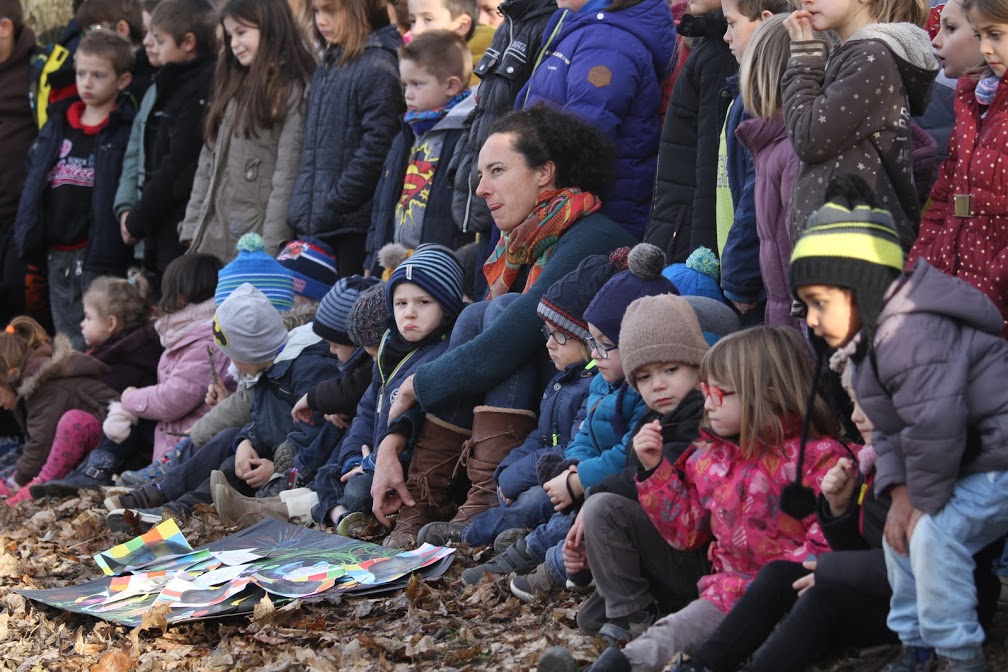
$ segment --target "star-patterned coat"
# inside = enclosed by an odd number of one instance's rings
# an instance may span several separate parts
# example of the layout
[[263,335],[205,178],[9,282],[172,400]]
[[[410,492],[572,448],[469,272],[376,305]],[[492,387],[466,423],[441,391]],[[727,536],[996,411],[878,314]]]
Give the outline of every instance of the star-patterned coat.
[[789,211],[789,227],[793,243],[803,229],[810,213],[823,204],[825,189],[832,174],[853,172],[873,186],[881,205],[891,211],[905,251],[909,249],[915,239],[920,206],[914,184],[913,152],[910,116],[923,113],[939,68],[925,31],[910,23],[894,24],[874,24],[857,31],[826,58],[826,44],[820,40],[792,42],[789,64],[782,80],[784,116],[788,135],[801,162]]
[[[955,102],[956,122],[949,144],[949,157],[940,167],[937,181],[931,193],[932,205],[922,221],[919,236],[909,255],[907,269],[912,268],[917,259],[923,258],[943,272],[961,279],[980,289],[999,309],[1003,317],[1008,318],[1008,86],[1000,83],[994,102],[984,111],[975,96],[976,81],[965,76],[958,83]],[[972,210],[969,217],[955,217],[954,196],[971,194]],[[1001,333],[1008,338],[1008,322]]]

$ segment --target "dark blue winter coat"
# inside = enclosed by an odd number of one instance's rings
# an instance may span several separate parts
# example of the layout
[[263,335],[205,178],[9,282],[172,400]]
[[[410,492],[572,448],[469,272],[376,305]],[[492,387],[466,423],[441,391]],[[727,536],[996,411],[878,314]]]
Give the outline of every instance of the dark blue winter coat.
[[[122,164],[135,112],[128,100],[122,97],[115,110],[110,113],[108,124],[99,131],[96,141],[94,185],[92,196],[93,215],[84,267],[87,272],[124,276],[133,256],[132,246],[125,246],[112,208],[120,177]],[[50,170],[59,157],[60,148],[68,126],[66,112],[72,100],[50,105],[48,119],[32,146],[28,156],[28,171],[16,218],[14,238],[19,258],[34,264],[43,263],[49,247],[45,237],[45,196],[48,190]]]
[[[618,11],[607,11],[608,0],[591,0],[576,13],[561,11],[556,13],[544,30],[543,41],[549,45],[526,87],[519,94],[515,106],[520,109],[542,101],[561,107],[598,126],[615,144],[617,152],[616,182],[603,197],[603,211],[638,239],[643,236],[651,205],[661,129],[662,85],[668,74],[675,52],[675,29],[672,16],[665,0],[645,0],[634,6]],[[559,31],[550,39],[559,24]]]
[[[288,223],[298,236],[316,236],[332,244],[342,234],[366,234],[370,225],[372,202],[384,162],[394,138],[399,131],[404,105],[399,76],[397,51],[403,43],[395,26],[385,26],[369,34],[362,55],[348,64],[338,64],[342,51],[338,48],[328,48],[311,81],[303,147],[297,176],[288,207]],[[362,269],[340,269],[341,273],[351,274]]]
[[760,244],[756,223],[755,200],[755,166],[751,153],[736,137],[735,130],[741,122],[749,118],[738,90],[738,75],[728,79],[727,89],[736,97],[729,109],[725,127],[728,181],[734,208],[734,219],[721,258],[721,286],[726,298],[741,303],[757,303],[766,299],[759,261]]
[[543,453],[551,451],[562,452],[577,429],[574,423],[588,396],[590,384],[595,372],[595,362],[586,363],[571,364],[554,377],[544,391],[539,411],[539,419],[537,429],[528,435],[522,444],[510,452],[501,462],[495,472],[494,478],[506,498],[515,500],[521,492],[539,484],[537,476],[537,463]]
[[[448,349],[449,340],[447,336],[431,344],[424,345],[408,353],[393,370],[385,370],[382,363],[384,350],[391,337],[391,330],[385,334],[376,359],[371,385],[360,401],[354,418],[332,461],[342,465],[342,474],[363,463],[362,446],[367,445],[375,456],[378,446],[389,430],[389,411],[403,381],[413,373],[419,365],[436,358]],[[412,454],[408,449],[399,456],[406,465]]]
[[[321,341],[303,348],[292,358],[284,358],[284,351],[278,357],[278,361],[262,374],[252,389],[252,421],[240,431],[234,442],[235,446],[243,440],[249,439],[260,458],[272,459],[274,448],[285,442],[291,443],[295,453],[307,447],[322,428],[323,422],[319,413],[314,424],[293,421],[291,411],[299,399],[318,383],[340,375],[340,362],[330,351],[328,342]],[[286,347],[293,347],[293,342]]]

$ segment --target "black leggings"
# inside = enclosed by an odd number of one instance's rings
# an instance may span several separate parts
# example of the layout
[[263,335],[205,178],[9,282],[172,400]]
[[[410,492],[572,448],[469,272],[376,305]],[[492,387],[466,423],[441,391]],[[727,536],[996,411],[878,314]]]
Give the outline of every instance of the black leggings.
[[861,593],[848,587],[814,585],[799,598],[792,586],[793,582],[809,573],[801,564],[776,560],[764,567],[742,597],[712,635],[695,652],[696,659],[717,672],[734,672],[752,655],[752,661],[741,669],[751,672],[799,672],[832,651],[847,646],[869,646],[899,642],[886,626],[889,599]]

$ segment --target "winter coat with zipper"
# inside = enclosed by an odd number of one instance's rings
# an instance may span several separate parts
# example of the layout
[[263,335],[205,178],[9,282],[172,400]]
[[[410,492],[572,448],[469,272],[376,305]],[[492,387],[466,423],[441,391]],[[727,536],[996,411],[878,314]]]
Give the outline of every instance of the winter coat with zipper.
[[287,442],[295,453],[310,444],[322,428],[324,420],[316,411],[313,423],[294,421],[290,413],[298,400],[318,383],[339,374],[339,361],[330,351],[328,344],[312,332],[311,326],[305,325],[292,331],[288,342],[273,364],[261,374],[252,389],[252,420],[235,436],[235,445],[248,439],[259,457],[272,460],[276,447]]
[[676,80],[663,125],[659,150],[652,213],[643,239],[665,250],[667,263],[684,263],[691,252],[701,245],[716,249],[709,241],[716,239],[715,194],[719,138],[731,97],[725,86],[727,78],[737,73],[738,64],[723,39],[727,24],[719,11],[697,17],[684,15],[677,29],[679,36],[698,38]]
[[126,228],[133,237],[145,241],[145,267],[160,274],[172,260],[184,252],[178,238],[178,224],[184,219],[203,142],[202,124],[210,93],[215,60],[214,55],[206,54],[186,63],[167,63],[155,77],[156,97],[144,129],[144,167],[146,180],[138,201],[133,205],[126,220]]
[[[340,235],[366,233],[370,224],[373,197],[381,174],[381,168],[400,125],[404,105],[399,77],[397,51],[402,41],[395,27],[390,25],[377,29],[369,35],[361,56],[346,64],[338,64],[343,50],[332,47],[327,49],[312,79],[306,117],[303,146],[288,209],[288,225],[299,236],[316,236],[335,246]],[[347,274],[356,270],[339,269]]]
[[139,199],[146,177],[145,167],[144,142],[146,123],[156,99],[156,87],[152,84],[144,94],[134,118],[126,151],[123,157],[122,168],[119,186],[116,193],[114,207],[117,223],[123,213],[129,211]]
[[[640,503],[664,539],[673,547],[682,550],[695,549],[710,541],[711,574],[702,578],[698,585],[701,597],[726,614],[764,565],[774,560],[805,561],[826,552],[829,548],[814,514],[799,521],[781,512],[780,493],[794,478],[800,443],[801,418],[784,418],[785,439],[781,445],[760,450],[754,457],[746,457],[735,442],[701,428],[700,437],[674,464],[664,459],[653,473],[638,476],[637,485]],[[832,438],[809,439],[806,446],[802,482],[818,491],[824,476],[840,457],[850,455],[845,447]]]
[[854,365],[853,386],[862,409],[874,425],[873,442],[877,452],[875,489],[881,495],[894,485],[905,484],[913,506],[932,515],[946,506],[960,476],[991,471],[1008,471],[1008,399],[1003,384],[1008,377],[1008,342],[1002,339],[1003,318],[995,306],[980,291],[965,282],[944,273],[920,259],[889,287],[869,349],[864,329],[845,347]]
[[371,384],[374,361],[362,348],[357,348],[346,363],[340,366],[338,374],[315,385],[307,394],[308,405],[314,411],[324,414],[344,414],[352,417],[361,399]]
[[[931,194],[931,207],[922,220],[919,235],[908,257],[907,269],[918,259],[925,259],[941,271],[970,283],[986,295],[1001,312],[1003,320],[1002,335],[1008,338],[1008,178],[999,168],[1008,158],[1008,86],[1002,80],[993,103],[984,111],[975,97],[976,83],[971,77],[960,79],[955,101],[956,123],[949,145],[949,158],[939,167],[939,175]],[[973,199],[968,216],[956,216],[956,196],[967,194]]]
[[[362,446],[367,445],[375,456],[382,439],[389,431],[389,411],[403,381],[415,372],[419,365],[437,358],[448,349],[448,334],[418,347],[405,354],[399,362],[391,362],[389,357],[382,357],[393,335],[390,329],[384,336],[374,365],[371,385],[358,404],[355,416],[331,463],[342,465],[342,474],[347,472],[363,463]],[[412,454],[411,446],[400,454],[400,459],[407,464]]]
[[434,173],[430,181],[428,195],[421,214],[421,243],[436,243],[457,250],[460,231],[451,218],[452,201],[454,196],[449,166],[464,131],[464,112],[461,101],[440,121],[418,139],[409,123],[403,122],[401,131],[394,139],[384,163],[376,191],[366,245],[365,267],[380,276],[378,253],[384,245],[395,241],[397,205],[402,197],[407,178],[412,186],[417,186],[415,179],[408,178],[407,171],[414,145],[419,143],[440,148],[435,156],[428,155],[425,160],[434,164]]
[[106,365],[91,357],[75,351],[65,335],[57,335],[51,344],[47,343],[29,352],[20,368],[20,376],[13,386],[17,395],[14,408],[14,416],[24,433],[25,442],[21,457],[17,460],[14,481],[23,486],[37,475],[45,463],[51,449],[57,425],[64,413],[71,410],[82,410],[103,420],[109,405],[119,394],[101,380],[109,372]]
[[735,135],[751,152],[755,168],[754,198],[756,227],[759,240],[759,257],[758,264],[766,294],[764,322],[767,326],[792,326],[802,332],[801,322],[790,315],[793,298],[789,285],[789,272],[792,244],[787,222],[787,216],[793,185],[800,163],[789,140],[782,115],[769,120],[755,118],[740,122]]
[[157,367],[164,349],[161,344],[153,320],[122,334],[116,334],[100,345],[90,350],[87,354],[109,366],[109,372],[103,379],[105,383],[120,393],[128,387],[145,387],[157,383]]
[[616,151],[616,179],[606,194],[601,194],[604,212],[639,240],[646,227],[651,204],[661,128],[662,83],[669,74],[675,51],[675,25],[665,0],[647,0],[618,11],[607,9],[609,0],[590,0],[578,12],[557,11],[543,32],[551,44],[545,45],[541,63],[518,96],[515,107],[522,109],[544,102],[561,108],[596,126],[615,143]]
[[789,228],[793,242],[801,233],[811,212],[823,204],[826,184],[834,173],[857,173],[871,185],[882,207],[892,212],[904,251],[909,250],[916,236],[920,205],[914,183],[910,116],[923,113],[939,68],[926,32],[911,23],[871,24],[857,31],[826,57],[826,43],[819,40],[792,42],[789,63],[781,82],[785,125],[796,153],[801,161],[789,213]]
[[[109,115],[107,124],[98,132],[95,142],[94,183],[91,196],[92,218],[84,264],[85,271],[93,274],[125,276],[133,257],[133,247],[123,244],[119,225],[114,216],[113,205],[120,178],[122,161],[128,142],[134,114],[133,106],[125,99],[120,97],[116,107]],[[20,258],[31,264],[44,264],[49,247],[45,234],[47,226],[46,202],[49,191],[49,173],[60,157],[61,148],[71,122],[67,118],[71,105],[84,105],[78,101],[50,104],[48,121],[39,134],[28,155],[28,173],[18,210],[14,237]]]
[[582,487],[587,489],[600,483],[611,474],[618,473],[626,463],[628,449],[632,451],[631,439],[636,428],[648,410],[643,398],[624,381],[609,384],[599,372],[592,380],[588,397],[575,419],[574,426],[579,429],[564,451],[565,458],[578,461],[578,474]]
[[575,422],[588,397],[595,370],[594,362],[580,362],[568,366],[565,370],[557,373],[546,388],[540,405],[537,428],[526,437],[522,444],[515,448],[502,460],[495,471],[494,478],[505,498],[515,500],[521,492],[539,485],[537,470],[538,459],[546,452],[563,452],[579,427]]
[[293,86],[285,107],[287,112],[284,120],[268,128],[254,128],[248,134],[236,125],[237,104],[233,99],[227,106],[213,146],[203,145],[185,216],[178,229],[180,241],[191,241],[187,251],[213,254],[226,263],[237,255],[237,240],[250,230],[263,236],[267,253],[275,257],[294,236],[287,222],[287,210],[302,149],[306,92],[303,87]]
[[208,346],[212,348],[215,369],[220,380],[234,388],[233,380],[228,372],[228,359],[213,345],[212,320],[215,310],[213,298],[198,304],[191,304],[176,312],[161,317],[155,324],[165,349],[158,363],[156,384],[134,390],[122,397],[121,402],[123,410],[140,418],[157,421],[154,438],[153,461],[158,461],[180,441],[180,434],[187,432],[194,422],[206,414],[211,408],[205,403],[206,391],[212,379],[211,367],[207,351]]
[[[692,390],[674,410],[667,414],[662,415],[654,411],[649,411],[634,429],[633,436],[646,424],[655,420],[660,420],[663,445],[663,458],[671,463],[675,463],[681,455],[698,437],[703,418],[704,399],[699,390]],[[626,465],[622,471],[612,474],[590,490],[590,495],[602,492],[610,492],[635,500],[639,499],[635,479],[645,471],[632,445],[632,438],[627,451]]]
[[474,73],[481,81],[478,90],[472,98],[476,105],[465,120],[464,131],[449,167],[448,177],[454,180],[452,211],[454,222],[464,233],[475,232],[488,233],[494,224],[484,200],[474,195],[478,184],[477,161],[479,152],[494,122],[500,117],[514,109],[519,92],[528,80],[536,64],[538,51],[543,41],[543,29],[557,8],[554,0],[506,0],[498,6],[505,21],[495,33],[491,44],[474,68]]
[[9,160],[0,162],[0,243],[6,242],[6,234],[14,220],[26,174],[25,158],[36,134],[36,127],[29,98],[30,61],[35,51],[35,35],[31,28],[24,26],[15,41],[11,55],[0,64],[0,91],[5,92],[0,98],[0,144]]
[[[721,257],[721,287],[727,300],[742,303],[759,303],[765,300],[766,294],[760,272],[759,257],[760,248],[755,205],[755,184],[757,179],[753,157],[749,150],[737,139],[735,131],[742,122],[750,118],[738,89],[738,76],[729,77],[727,88],[734,99],[728,111],[725,124],[728,182],[733,204],[733,218]],[[715,231],[715,246],[717,242],[717,231]]]

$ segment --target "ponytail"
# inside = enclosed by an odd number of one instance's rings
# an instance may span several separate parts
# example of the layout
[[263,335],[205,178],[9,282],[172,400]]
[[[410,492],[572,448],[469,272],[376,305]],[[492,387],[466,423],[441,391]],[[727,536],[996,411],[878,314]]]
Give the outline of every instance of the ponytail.
[[35,320],[26,316],[19,316],[14,318],[0,334],[0,377],[7,386],[12,386],[19,376],[21,367],[28,354],[42,345],[50,342],[50,338],[43,327]]

